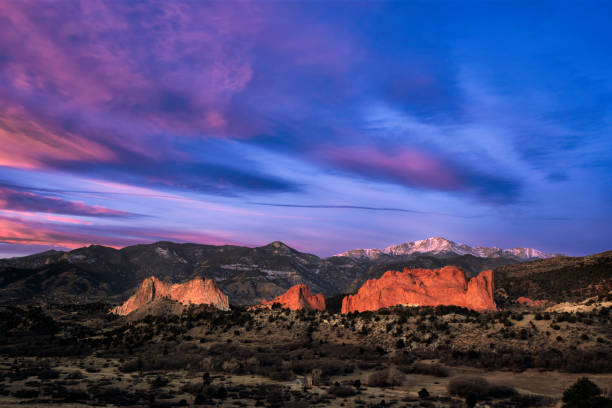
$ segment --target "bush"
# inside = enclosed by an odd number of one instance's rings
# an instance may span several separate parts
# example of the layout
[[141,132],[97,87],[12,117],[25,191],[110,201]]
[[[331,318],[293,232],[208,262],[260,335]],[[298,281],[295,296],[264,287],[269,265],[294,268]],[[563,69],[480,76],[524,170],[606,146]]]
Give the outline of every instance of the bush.
[[211,385],[212,386],[203,387],[201,392],[196,397],[194,402],[196,405],[205,404],[209,403],[211,399],[218,399],[223,400],[227,398],[227,390],[223,386],[219,386]]
[[18,390],[13,393],[13,396],[17,398],[34,398],[38,397],[39,391],[35,389],[21,389],[23,390]]
[[417,362],[410,366],[406,366],[402,367],[402,371],[409,374],[418,374],[429,375],[439,377],[447,377],[451,374],[448,368],[439,364],[429,364],[421,362]]
[[87,393],[81,390],[75,389],[68,389],[61,392],[60,396],[63,400],[63,402],[70,403],[83,402],[87,401],[90,397]]
[[400,371],[394,368],[388,368],[390,369],[381,370],[370,374],[366,383],[370,386],[379,387],[398,386],[402,384],[406,376]]
[[52,369],[47,369],[40,372],[37,377],[40,379],[44,380],[55,379],[59,378],[60,374],[59,371]]
[[295,377],[292,371],[287,369],[282,369],[284,370],[273,370],[268,373],[268,377],[273,380],[276,381],[290,381],[294,379]]
[[[203,387],[201,383],[194,382],[190,382],[183,385],[180,389],[183,393],[192,394],[192,395],[196,395],[200,393]],[[204,384],[207,385],[209,384]]]
[[602,390],[595,384],[586,377],[582,377],[574,384],[571,387],[564,391],[563,398],[564,403],[563,408],[607,408],[612,407],[612,400],[609,399],[602,396]]
[[197,405],[202,405],[210,402],[212,401],[207,400],[206,397],[201,394],[197,394],[194,400],[194,404]]
[[358,392],[353,387],[337,385],[334,385],[328,389],[328,394],[337,398],[345,398],[353,396],[357,394]]
[[489,384],[484,378],[468,376],[459,376],[451,379],[447,387],[449,394],[466,398],[471,395],[475,396],[479,399],[484,399],[487,395]]
[[79,371],[74,371],[74,372],[67,374],[65,378],[70,380],[83,379],[84,377],[84,375]]
[[157,370],[178,370],[187,368],[189,364],[188,360],[175,355],[173,356],[164,356],[153,358],[140,358],[126,362],[118,369],[122,372],[148,371]]
[[203,379],[203,385],[206,386],[211,384],[212,382],[212,380],[210,374],[211,373],[205,372],[202,377]]
[[456,395],[467,399],[468,398],[475,400],[481,400],[489,398],[507,398],[519,395],[514,388],[505,385],[491,384],[485,379],[481,377],[463,376],[462,376],[451,379],[449,383],[448,388],[448,392],[452,395]]
[[415,360],[415,356],[407,352],[403,352],[395,355],[391,360],[392,363],[398,365],[411,365]]
[[169,381],[167,378],[161,376],[157,376],[152,382],[151,385],[156,388],[158,388],[163,387],[167,385]]
[[518,395],[517,391],[513,388],[509,386],[494,384],[490,384],[488,390],[488,397],[493,398],[507,398],[512,397]]
[[519,394],[512,397],[511,401],[515,406],[524,407],[534,407],[551,406],[555,404],[556,400],[550,397],[540,395],[528,394]]
[[352,365],[335,358],[321,358],[316,360],[301,360],[293,361],[291,367],[294,373],[301,375],[310,373],[315,369],[320,369],[322,378],[328,378],[335,375],[339,375],[351,373],[354,369]]

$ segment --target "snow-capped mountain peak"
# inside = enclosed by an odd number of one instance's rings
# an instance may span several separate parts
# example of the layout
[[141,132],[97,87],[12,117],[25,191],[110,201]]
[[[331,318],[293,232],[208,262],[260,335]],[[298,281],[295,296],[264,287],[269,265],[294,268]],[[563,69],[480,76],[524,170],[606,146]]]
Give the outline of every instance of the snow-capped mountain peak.
[[348,251],[335,256],[344,256],[359,259],[365,258],[376,259],[382,256],[407,256],[415,254],[444,255],[472,255],[478,257],[509,257],[524,260],[550,258],[558,255],[546,253],[532,248],[515,248],[504,250],[498,247],[486,247],[482,246],[472,247],[468,245],[456,242],[440,237],[433,237],[420,240],[389,246],[383,249],[357,249]]

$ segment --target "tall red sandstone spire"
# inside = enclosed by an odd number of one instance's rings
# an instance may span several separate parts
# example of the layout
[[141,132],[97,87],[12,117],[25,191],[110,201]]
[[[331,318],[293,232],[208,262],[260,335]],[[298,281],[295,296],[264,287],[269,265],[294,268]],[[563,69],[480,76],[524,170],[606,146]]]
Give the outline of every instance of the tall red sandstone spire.
[[282,308],[287,308],[292,310],[313,309],[322,311],[325,310],[325,301],[322,294],[313,295],[307,286],[302,284],[299,284],[292,287],[282,295],[270,301],[263,300],[260,305],[255,306],[258,307],[264,307],[271,308],[274,303],[279,303]]
[[388,271],[380,278],[366,281],[357,294],[346,296],[342,303],[342,313],[347,313],[355,311],[373,311],[381,308],[399,305],[430,306],[445,305],[454,305],[476,310],[496,310],[496,305],[493,299],[494,286],[492,270],[484,271],[468,281],[464,272],[460,268],[453,266],[447,266],[440,269],[406,269],[402,272],[398,271]]
[[120,315],[126,315],[148,303],[160,298],[168,298],[184,304],[208,304],[222,310],[229,310],[228,297],[222,293],[214,280],[197,277],[190,281],[180,284],[171,284],[163,282],[153,276],[144,280],[139,287],[134,295],[129,298],[124,304],[113,309],[113,312]]

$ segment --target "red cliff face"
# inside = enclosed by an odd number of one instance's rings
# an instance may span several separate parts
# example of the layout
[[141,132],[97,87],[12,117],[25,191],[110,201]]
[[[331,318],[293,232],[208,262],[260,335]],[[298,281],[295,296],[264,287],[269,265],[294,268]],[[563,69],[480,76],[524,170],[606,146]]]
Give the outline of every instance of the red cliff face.
[[342,313],[372,311],[387,307],[399,305],[423,306],[454,305],[476,310],[497,310],[493,299],[494,287],[492,270],[482,272],[477,276],[472,278],[468,281],[464,272],[459,267],[447,266],[440,269],[406,269],[402,272],[398,271],[387,271],[381,278],[368,280],[359,290],[357,294],[346,296],[342,303]]
[[282,308],[287,308],[291,310],[312,309],[323,311],[325,308],[325,301],[322,294],[313,295],[307,286],[302,284],[300,284],[292,287],[282,295],[270,301],[263,300],[260,305],[255,307],[264,307],[271,308],[274,303],[279,303]]
[[180,284],[171,284],[163,282],[154,277],[151,277],[144,280],[139,287],[134,295],[129,298],[124,304],[113,309],[113,312],[120,315],[126,315],[146,304],[160,298],[167,298],[178,301],[183,304],[208,304],[222,310],[229,310],[228,297],[221,292],[214,280],[210,279],[194,278],[193,280]]

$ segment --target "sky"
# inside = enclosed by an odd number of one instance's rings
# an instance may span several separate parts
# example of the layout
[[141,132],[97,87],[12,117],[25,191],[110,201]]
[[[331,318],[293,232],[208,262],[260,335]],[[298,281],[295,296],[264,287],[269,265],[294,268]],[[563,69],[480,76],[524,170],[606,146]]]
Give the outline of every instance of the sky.
[[161,241],[258,246],[278,239],[299,250],[325,256],[356,248],[378,248],[437,235],[472,245],[533,248],[578,256],[612,249],[612,29],[607,2],[457,1],[319,1],[315,2],[24,0],[0,2],[0,257],[18,256],[53,249],[65,250],[93,244],[116,247]]

